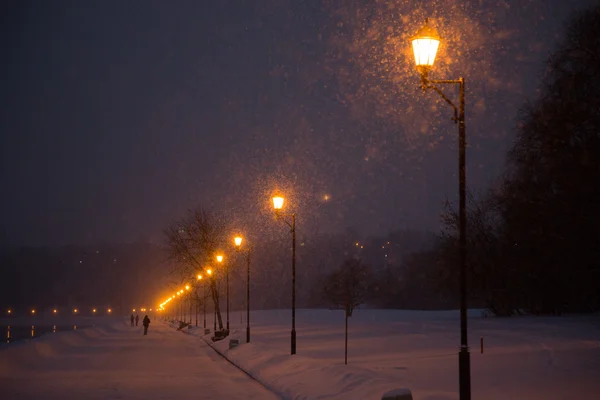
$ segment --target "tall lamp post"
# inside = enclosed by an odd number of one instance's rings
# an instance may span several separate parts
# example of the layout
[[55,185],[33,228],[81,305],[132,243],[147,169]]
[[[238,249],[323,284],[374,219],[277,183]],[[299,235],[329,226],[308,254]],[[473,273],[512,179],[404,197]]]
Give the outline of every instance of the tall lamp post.
[[[471,400],[470,371],[470,357],[467,336],[466,257],[466,173],[465,169],[466,159],[465,106],[465,80],[462,76],[457,79],[443,80],[429,79],[428,75],[433,65],[441,39],[436,30],[428,25],[427,19],[425,24],[411,39],[416,65],[421,77],[421,86],[423,90],[431,89],[437,92],[454,110],[454,116],[453,121],[458,124],[459,144],[459,155],[458,159],[459,173],[459,251],[460,273],[460,330],[461,342],[459,356],[459,391],[461,400]],[[434,84],[455,84],[459,86],[459,103],[458,107]]]
[[291,342],[291,355],[296,354],[296,341],[295,318],[295,280],[296,270],[295,266],[296,260],[295,252],[296,248],[295,212],[291,214],[291,223],[285,220],[281,211],[283,208],[284,198],[280,196],[274,196],[272,199],[277,218],[283,220],[290,228],[292,236],[292,319]]
[[[246,342],[249,343],[250,341],[250,247],[246,247],[247,271],[247,293],[246,299],[247,317],[246,338]],[[238,250],[241,250],[241,246],[243,239],[240,235],[234,238],[234,242]]]
[[[185,288],[189,293],[188,293],[189,309],[189,323],[191,326],[192,322],[192,298],[191,287],[188,285],[186,285]],[[184,322],[186,322],[185,320]]]
[[[206,328],[206,284],[203,284],[203,302],[202,300],[203,306],[203,312],[204,326],[202,327]],[[199,274],[197,276],[197,280],[200,281],[201,281],[203,277],[201,276],[203,275]]]
[[[226,275],[226,329],[228,333],[230,328],[229,319],[229,269],[226,265],[225,269]],[[216,258],[218,263],[222,265],[223,265],[223,256],[221,255],[217,255]]]

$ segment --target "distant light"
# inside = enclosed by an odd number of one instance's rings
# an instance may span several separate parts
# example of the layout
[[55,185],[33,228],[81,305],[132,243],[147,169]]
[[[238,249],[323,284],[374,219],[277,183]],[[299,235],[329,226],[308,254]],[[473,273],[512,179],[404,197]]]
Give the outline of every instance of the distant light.
[[150,308],[149,311],[152,311],[152,308]]
[[362,245],[359,247],[362,249],[365,247]]
[[33,314],[37,313],[36,312],[35,309],[32,309],[31,312]]
[[57,309],[54,309],[53,312],[55,315],[57,313]]
[[201,280],[202,279],[202,275],[200,274],[197,275],[197,280]]
[[78,313],[78,309],[76,307],[73,311],[74,313]]
[[94,313],[96,313],[97,310],[95,308],[91,311]]
[[218,255],[216,256],[217,262],[221,263],[223,261],[223,257],[222,255]]
[[82,261],[82,260],[80,260],[79,262],[81,265]]
[[109,307],[107,311],[109,312],[107,313],[109,313],[113,312],[112,311],[111,307],[110,309]]
[[186,290],[190,290],[190,286],[188,285],[186,285],[185,288]]
[[136,309],[135,308],[131,311],[136,312]]
[[11,314],[12,312],[11,308],[10,310],[9,308],[7,311],[8,314]]
[[323,198],[324,200],[325,201],[331,200],[330,199],[330,197],[327,193],[326,196],[325,194]]
[[240,247],[243,240],[244,239],[240,236],[236,236],[234,239],[234,242],[237,247]]
[[208,269],[207,272],[208,275],[211,275],[212,274],[212,270],[210,269]]

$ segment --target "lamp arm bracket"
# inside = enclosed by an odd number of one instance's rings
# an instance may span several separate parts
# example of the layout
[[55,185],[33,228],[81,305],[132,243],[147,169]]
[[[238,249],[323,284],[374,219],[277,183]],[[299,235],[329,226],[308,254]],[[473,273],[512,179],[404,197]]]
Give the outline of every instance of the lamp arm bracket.
[[424,89],[432,89],[438,93],[454,110],[454,117],[451,119],[456,123],[458,123],[458,107],[437,87],[430,84],[433,83],[443,83],[441,84],[450,83],[461,83],[457,80],[439,80],[441,81],[428,80],[426,85],[423,86]]
[[290,227],[291,230],[293,227],[291,223],[286,220],[286,219],[281,216],[278,218],[283,221],[287,226],[288,224],[288,227]]

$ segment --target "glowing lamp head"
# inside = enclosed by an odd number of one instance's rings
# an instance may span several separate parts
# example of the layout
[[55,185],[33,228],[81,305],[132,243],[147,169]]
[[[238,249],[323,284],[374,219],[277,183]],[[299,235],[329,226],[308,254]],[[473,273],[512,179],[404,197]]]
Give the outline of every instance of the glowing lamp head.
[[190,290],[190,286],[188,284],[187,286],[186,284],[185,289],[189,291]]
[[280,196],[276,196],[272,198],[274,209],[277,211],[281,210],[283,207],[284,202],[284,198]]
[[57,313],[57,309],[53,309],[53,313],[56,314]]
[[112,311],[111,307],[110,309],[109,307],[107,311],[109,312],[107,313],[109,313],[113,312]]
[[207,273],[208,275],[212,275],[212,270],[211,269],[207,269]]
[[223,260],[223,256],[221,255],[217,255],[216,258],[217,262],[221,263]]
[[200,274],[197,275],[197,280],[201,280],[202,279],[202,275]]
[[132,312],[136,312],[136,311],[135,307],[132,311]]
[[35,309],[32,309],[31,312],[33,314],[37,313],[36,312]]
[[96,313],[97,310],[95,308],[91,311],[94,313]]
[[234,238],[234,242],[237,247],[240,247],[242,243],[243,239],[241,236],[237,236]]
[[73,311],[74,313],[78,313],[78,309],[76,307]]
[[9,308],[7,311],[8,314],[11,314],[12,312],[11,308],[10,310]]
[[427,19],[425,24],[411,39],[415,60],[416,67],[420,70],[426,70],[432,67],[434,63],[441,39],[436,30],[428,25]]

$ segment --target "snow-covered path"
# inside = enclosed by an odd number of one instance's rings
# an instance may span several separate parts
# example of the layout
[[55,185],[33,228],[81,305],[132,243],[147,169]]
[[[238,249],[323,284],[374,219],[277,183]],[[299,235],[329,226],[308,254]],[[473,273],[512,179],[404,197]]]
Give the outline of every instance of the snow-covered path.
[[0,352],[0,398],[4,400],[49,399],[189,399],[278,399],[276,396],[223,359],[201,339],[176,331],[159,322],[151,323],[148,336],[143,336],[141,327],[132,328],[118,323],[111,326],[46,335],[37,339],[18,344]]

